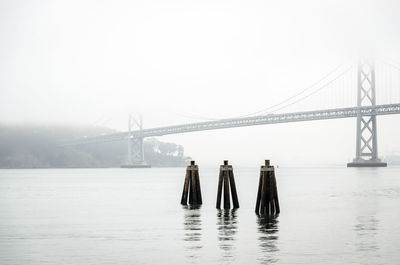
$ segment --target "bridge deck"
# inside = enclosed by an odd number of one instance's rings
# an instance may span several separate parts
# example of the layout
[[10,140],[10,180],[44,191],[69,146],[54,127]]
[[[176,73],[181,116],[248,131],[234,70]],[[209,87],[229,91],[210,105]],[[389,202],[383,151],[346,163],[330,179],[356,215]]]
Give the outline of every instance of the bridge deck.
[[[212,121],[193,123],[178,125],[152,128],[134,131],[131,134],[133,138],[160,136],[171,134],[175,134],[199,131],[251,126],[270,124],[295,122],[332,119],[347,118],[356,117],[358,112],[360,112],[364,115],[379,115],[400,114],[400,104],[386,104],[384,105],[377,105],[374,107],[356,107],[332,109],[310,111],[290,113],[274,114],[255,116],[240,118],[224,119]],[[129,132],[121,132],[112,134],[93,137],[82,138],[77,140],[61,142],[59,146],[86,144],[91,143],[115,141],[127,139],[129,136]]]

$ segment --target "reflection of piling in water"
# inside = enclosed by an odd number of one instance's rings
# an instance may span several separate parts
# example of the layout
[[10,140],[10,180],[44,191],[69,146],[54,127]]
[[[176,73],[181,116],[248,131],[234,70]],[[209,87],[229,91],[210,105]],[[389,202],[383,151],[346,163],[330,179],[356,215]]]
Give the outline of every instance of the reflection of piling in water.
[[258,214],[276,214],[280,213],[280,210],[278,196],[274,167],[270,165],[270,161],[265,159],[265,165],[261,166],[259,184],[256,205],[255,212]]
[[260,258],[262,264],[273,264],[277,262],[276,254],[279,250],[277,246],[278,234],[277,236],[278,228],[278,221],[276,215],[266,215],[258,218],[257,223],[258,221],[258,230],[260,234],[259,239],[261,243],[259,243],[262,254]]
[[202,199],[199,174],[198,166],[196,164],[195,166],[195,161],[191,161],[191,163],[187,168],[186,173],[183,190],[181,200],[181,204],[183,205],[187,205],[188,196],[189,194],[189,204],[192,205],[201,205],[202,203]]
[[218,219],[217,226],[218,224],[218,236],[219,244],[220,248],[224,251],[223,256],[225,258],[229,258],[233,257],[232,251],[234,247],[233,241],[235,240],[235,235],[237,231],[236,209],[229,210],[228,208],[223,210],[219,210],[217,215]]
[[236,188],[233,171],[232,165],[228,165],[228,160],[224,160],[224,164],[220,166],[220,171],[219,176],[216,207],[219,210],[221,205],[222,189],[224,190],[224,209],[230,209],[230,198],[229,185],[232,193],[233,208],[239,208],[239,203]]
[[379,228],[379,219],[374,215],[364,215],[357,217],[357,223],[354,227],[354,230],[357,234],[357,251],[363,253],[363,255],[367,255],[371,258],[376,255],[375,251],[379,250],[379,243],[377,237],[378,232]]
[[199,255],[198,251],[203,247],[201,241],[202,233],[201,220],[200,209],[199,211],[200,206],[187,206],[193,210],[184,212],[184,232],[185,252],[187,253],[187,257],[196,261]]

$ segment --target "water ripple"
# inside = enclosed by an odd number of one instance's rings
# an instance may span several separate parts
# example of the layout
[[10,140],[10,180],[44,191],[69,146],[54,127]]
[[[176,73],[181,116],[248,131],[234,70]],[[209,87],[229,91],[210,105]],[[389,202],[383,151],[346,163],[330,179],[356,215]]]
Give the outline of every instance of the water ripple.
[[278,227],[278,223],[277,215],[266,215],[264,216],[258,216],[257,221],[258,225],[259,241],[260,252],[261,256],[258,259],[261,264],[274,264],[278,262],[276,254],[279,250],[277,243],[278,238],[279,238],[277,234],[279,230]]
[[373,255],[375,251],[379,250],[379,243],[377,238],[379,225],[379,220],[373,215],[367,215],[363,216],[357,216],[357,222],[354,226],[354,230],[356,233],[358,239],[356,245],[358,251],[363,253],[367,253],[369,255]]
[[200,255],[198,251],[202,249],[203,245],[201,241],[202,237],[202,224],[201,217],[200,206],[184,206],[185,209],[184,214],[184,235],[183,240],[185,243],[185,253],[187,258],[189,262],[193,263],[197,263],[197,261]]
[[238,227],[237,224],[237,212],[236,208],[231,210],[218,210],[217,215],[217,225],[219,245],[220,249],[223,250],[222,255],[223,261],[227,261],[234,260],[234,252],[235,248],[234,241],[236,240],[235,235],[237,232]]

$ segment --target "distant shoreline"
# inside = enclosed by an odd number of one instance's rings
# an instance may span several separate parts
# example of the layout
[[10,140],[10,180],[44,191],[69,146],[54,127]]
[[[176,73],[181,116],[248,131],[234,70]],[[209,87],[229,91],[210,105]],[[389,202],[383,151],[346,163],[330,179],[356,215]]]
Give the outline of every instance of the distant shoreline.
[[[0,170],[5,169],[125,169],[127,170],[132,169],[136,169],[134,168],[123,168],[115,166],[116,167],[112,166],[108,167],[104,166],[106,167],[0,167]],[[185,168],[185,166],[153,166],[150,168]],[[143,168],[138,168],[141,169],[145,169]]]
[[[118,168],[127,162],[127,141],[121,141],[63,147],[59,147],[56,142],[62,139],[74,139],[81,138],[85,136],[94,136],[114,132],[114,131],[108,128],[91,126],[65,126],[61,127],[57,126],[34,126],[30,125],[20,126],[0,125],[0,169],[19,169],[72,168]],[[145,161],[153,167],[184,167],[191,158],[184,155],[184,147],[178,144],[167,142],[162,142],[155,138],[149,138],[144,141],[143,145]]]

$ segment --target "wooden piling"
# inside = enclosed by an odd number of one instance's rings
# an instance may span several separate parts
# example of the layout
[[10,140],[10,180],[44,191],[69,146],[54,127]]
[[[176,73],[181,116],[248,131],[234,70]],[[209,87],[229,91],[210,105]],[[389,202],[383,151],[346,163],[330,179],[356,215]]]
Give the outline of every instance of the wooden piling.
[[239,208],[239,203],[236,188],[235,181],[234,177],[233,170],[229,171],[228,171],[230,175],[229,175],[231,191],[232,194],[233,208]]
[[223,172],[220,168],[219,176],[217,192],[217,197],[216,208],[219,209],[220,209],[221,201],[222,192],[223,178]]
[[233,174],[233,170],[232,166],[228,164],[228,160],[224,160],[224,164],[220,166],[217,195],[216,208],[219,209],[221,208],[221,206],[222,189],[224,190],[223,195],[224,193],[224,209],[230,209],[230,192],[232,195],[233,208],[239,208],[239,203],[237,193],[234,176]]
[[223,175],[224,195],[224,209],[230,209],[230,201],[229,184],[229,172],[227,170],[223,170]]
[[188,193],[189,185],[189,181],[190,171],[188,170],[187,169],[186,174],[184,184],[181,200],[181,204],[183,205],[187,205]]
[[278,214],[280,211],[276,181],[274,167],[270,165],[270,161],[265,159],[265,165],[261,166],[259,184],[257,196],[255,211],[258,214],[265,214],[269,215]]
[[202,204],[202,200],[200,184],[200,179],[197,165],[195,165],[195,161],[191,161],[191,165],[187,166],[186,173],[183,190],[181,200],[181,204],[183,205],[187,205],[188,203],[188,196],[189,198],[189,204],[192,205],[198,205]]
[[262,184],[262,179],[263,181],[262,174],[264,174],[260,171],[259,183],[256,202],[256,207],[255,212],[258,213],[260,209],[261,198]]
[[202,204],[202,202],[201,187],[200,182],[199,171],[198,170],[194,171],[195,172],[196,188],[198,204]]
[[190,205],[197,204],[197,193],[196,180],[194,171],[195,169],[192,165],[191,167],[191,176],[190,181],[191,183],[190,188],[190,192],[189,203]]
[[275,173],[274,171],[272,172],[273,180],[274,197],[275,207],[275,209],[276,213],[280,213],[280,209],[278,195],[276,180]]
[[266,195],[265,197],[266,191],[266,180],[264,171],[260,171],[262,172],[261,191],[261,205],[260,214],[264,214],[265,213],[266,203]]

